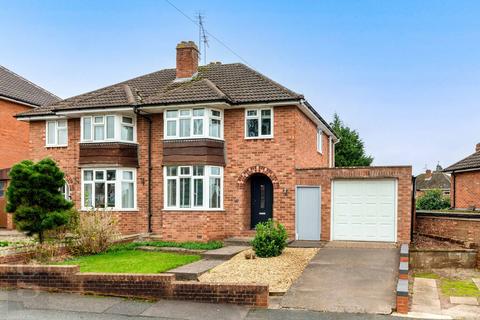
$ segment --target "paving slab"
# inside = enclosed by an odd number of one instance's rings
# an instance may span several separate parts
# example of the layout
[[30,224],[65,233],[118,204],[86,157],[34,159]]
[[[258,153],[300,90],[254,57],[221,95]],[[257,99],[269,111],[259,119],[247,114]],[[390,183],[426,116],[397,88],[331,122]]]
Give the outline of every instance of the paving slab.
[[461,297],[451,296],[450,299],[450,303],[454,304],[473,305],[478,305],[478,301],[476,297]]
[[112,314],[132,316],[136,316],[140,315],[144,312],[154,304],[153,302],[142,301],[130,300],[124,300],[114,305],[105,311],[105,313]]
[[160,300],[144,312],[143,311],[142,316],[159,317],[192,320],[202,320],[209,319],[207,320],[222,319],[227,320],[240,319],[244,319],[249,311],[249,308],[242,306],[222,304],[201,303],[185,301],[164,300]]
[[454,318],[459,319],[479,319],[480,311],[480,307],[478,306],[464,305],[458,305],[451,308],[442,311],[443,314],[451,316]]
[[226,246],[221,248],[213,250],[209,250],[201,254],[204,259],[221,260],[228,260],[237,254],[249,248],[248,246]]
[[414,279],[413,294],[411,312],[418,312],[438,314],[442,313],[441,312],[441,306],[439,297],[437,289],[437,285],[435,279],[415,278]]
[[475,284],[480,291],[480,278],[474,278],[472,279]]
[[286,308],[305,309],[319,311],[361,313],[369,313],[390,314],[395,305],[395,295],[397,272],[399,261],[399,249],[343,248],[329,248],[325,247],[319,251],[315,257],[311,260],[302,274],[286,293],[282,300],[281,305]]
[[168,273],[175,274],[177,280],[198,280],[199,276],[213,268],[225,262],[225,260],[202,259],[196,262],[190,264],[184,265],[174,269],[168,271]]

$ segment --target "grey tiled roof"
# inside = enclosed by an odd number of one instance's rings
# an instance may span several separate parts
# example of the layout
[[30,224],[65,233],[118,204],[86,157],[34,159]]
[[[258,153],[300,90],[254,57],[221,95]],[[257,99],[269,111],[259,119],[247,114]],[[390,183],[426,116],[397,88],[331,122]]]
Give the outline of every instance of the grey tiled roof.
[[479,151],[465,158],[446,168],[444,171],[448,172],[461,170],[476,169],[480,169],[480,151]]
[[450,189],[450,176],[443,172],[439,171],[433,172],[429,180],[428,177],[425,173],[419,175],[415,178],[416,188],[417,190],[440,189]]
[[129,86],[137,105],[169,104],[208,101],[224,101],[232,104],[262,102],[271,102],[303,99],[303,96],[288,89],[243,64],[221,64],[216,63],[198,67],[198,72],[190,81],[176,81],[176,69],[165,69],[77,96],[73,97],[21,114],[26,116],[50,114],[55,110],[81,109],[132,105],[125,93],[125,86]]
[[20,76],[0,65],[0,96],[38,106],[51,104],[61,100],[60,98]]

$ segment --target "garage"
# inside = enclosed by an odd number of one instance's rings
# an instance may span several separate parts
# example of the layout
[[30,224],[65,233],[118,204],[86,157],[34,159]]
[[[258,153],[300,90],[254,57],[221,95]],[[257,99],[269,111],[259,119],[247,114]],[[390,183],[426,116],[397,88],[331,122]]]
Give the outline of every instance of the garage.
[[332,211],[331,236],[332,240],[374,241],[385,242],[396,242],[396,234],[397,188],[395,179],[360,179],[356,180],[344,179],[332,181]]

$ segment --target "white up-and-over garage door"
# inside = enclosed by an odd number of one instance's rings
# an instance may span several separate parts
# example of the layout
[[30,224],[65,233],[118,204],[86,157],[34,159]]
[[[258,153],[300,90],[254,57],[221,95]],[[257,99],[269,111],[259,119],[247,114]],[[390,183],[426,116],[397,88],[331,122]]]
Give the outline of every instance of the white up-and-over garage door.
[[396,180],[392,179],[384,179],[374,180],[366,179],[360,180],[334,180],[332,188],[332,240],[376,241],[392,242],[396,242],[396,209],[397,195]]

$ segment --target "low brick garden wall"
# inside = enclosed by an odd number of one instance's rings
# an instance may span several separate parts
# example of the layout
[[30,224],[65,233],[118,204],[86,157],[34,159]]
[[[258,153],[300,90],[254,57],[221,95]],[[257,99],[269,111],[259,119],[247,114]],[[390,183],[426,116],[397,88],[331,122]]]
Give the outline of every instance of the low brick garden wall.
[[256,307],[268,307],[269,290],[267,285],[216,284],[176,281],[174,274],[119,274],[97,273],[79,273],[79,266],[52,266],[30,265],[0,265],[0,288],[12,288],[35,289],[51,291],[83,293],[125,297],[131,298],[187,300],[201,302],[238,304]]

